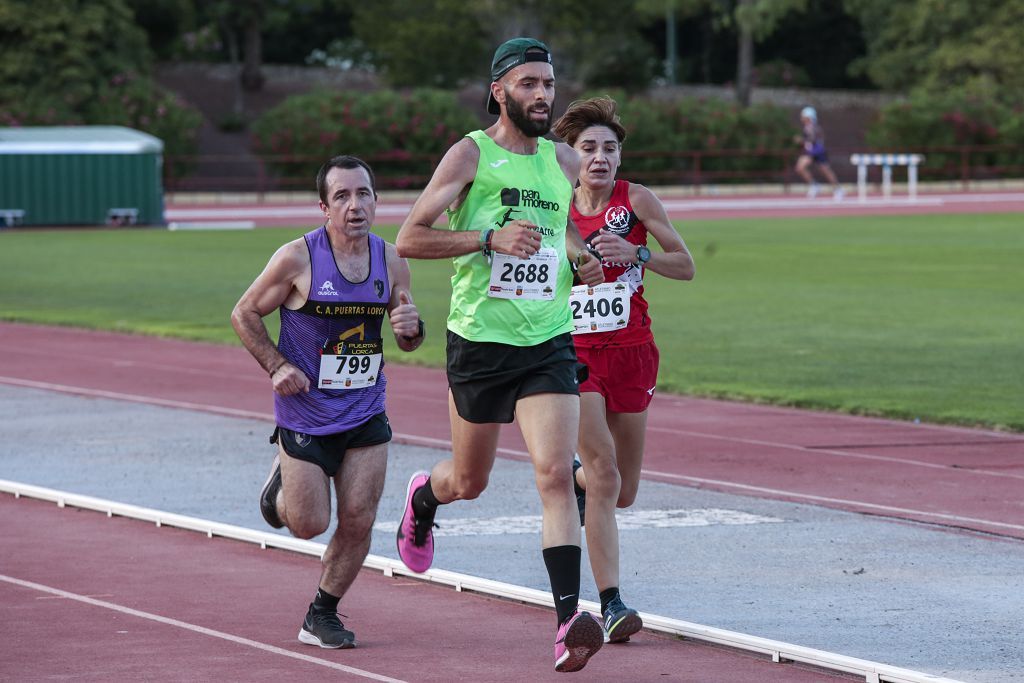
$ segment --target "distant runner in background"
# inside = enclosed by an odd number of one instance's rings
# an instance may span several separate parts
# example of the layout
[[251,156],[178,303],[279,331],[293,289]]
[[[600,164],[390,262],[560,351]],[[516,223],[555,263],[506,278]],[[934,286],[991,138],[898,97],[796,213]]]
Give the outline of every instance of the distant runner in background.
[[808,198],[815,198],[821,189],[813,176],[812,170],[815,166],[833,187],[833,198],[838,201],[843,198],[844,192],[829,164],[825,143],[824,131],[818,122],[817,111],[812,107],[808,106],[803,108],[800,114],[801,124],[801,134],[794,137],[794,141],[801,145],[801,154],[798,159],[795,168],[796,172],[802,177],[809,187],[807,194]]
[[[615,509],[632,506],[637,494],[643,456],[647,410],[655,391],[659,361],[644,293],[644,275],[651,272],[676,280],[691,280],[695,273],[693,260],[658,198],[646,187],[615,178],[626,133],[617,116],[614,99],[596,98],[572,103],[553,129],[580,154],[581,168],[569,215],[588,244],[602,259],[605,283],[596,287],[577,286],[570,301],[575,323],[574,341],[580,361],[589,367],[589,378],[580,385],[581,409],[578,452],[583,465],[573,468],[581,523],[585,523],[591,566],[600,596],[604,626],[609,642],[623,642],[643,627],[638,612],[625,606],[619,592],[619,548]],[[649,234],[655,239],[663,252],[652,252],[647,246]]]
[[[319,587],[297,637],[301,642],[326,648],[353,648],[356,636],[338,620],[337,606],[357,575],[370,548],[371,532],[385,479],[388,449],[392,433],[385,410],[386,377],[383,372],[382,326],[387,315],[399,349],[414,351],[424,340],[424,327],[410,293],[410,269],[393,246],[372,233],[377,198],[372,170],[364,161],[347,155],[330,159],[318,172],[317,183],[325,225],[279,248],[263,271],[243,295],[232,312],[232,325],[243,343],[268,374],[274,386],[276,428],[270,442],[280,444],[259,503],[264,519],[274,528],[285,526],[298,538],[309,539],[326,531],[331,523],[331,485],[337,498],[338,525],[325,551]],[[273,345],[262,319],[279,309],[281,321],[279,345]]]

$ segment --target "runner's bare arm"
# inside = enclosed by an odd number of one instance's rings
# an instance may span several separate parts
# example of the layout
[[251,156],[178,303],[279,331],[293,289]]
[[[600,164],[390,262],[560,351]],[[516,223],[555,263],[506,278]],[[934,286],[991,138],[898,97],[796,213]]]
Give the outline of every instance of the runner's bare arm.
[[571,218],[567,220],[566,233],[566,252],[567,256],[573,264],[580,279],[584,284],[595,285],[604,282],[604,271],[601,260],[597,258],[588,250],[576,224]]
[[[599,260],[593,258],[587,249],[578,228],[571,219],[567,219],[565,235],[567,256],[577,269],[577,274],[584,283],[590,285],[599,284],[604,281],[603,268]],[[556,143],[556,154],[559,164],[571,187],[575,187],[577,183],[580,169],[580,161],[578,153],[570,146],[564,143]]]
[[298,290],[297,283],[308,280],[310,265],[308,251],[303,240],[299,239],[284,245],[273,255],[264,270],[254,281],[242,296],[232,311],[231,318],[232,325],[245,347],[272,379],[275,391],[283,396],[309,390],[309,380],[303,372],[288,362],[270,338],[262,319],[290,299],[303,304],[306,293]]
[[[479,149],[472,140],[465,138],[450,149],[442,160],[424,191],[417,200],[399,232],[396,242],[399,255],[403,257],[428,259],[449,258],[482,251],[482,231],[455,231],[433,228],[433,224],[447,207],[455,208],[464,198],[474,180],[479,159]],[[540,247],[541,237],[534,224],[524,220],[513,220],[491,234],[490,248],[494,251],[523,258],[530,256]]]
[[662,203],[652,191],[642,185],[631,183],[629,189],[629,198],[637,217],[646,227],[649,233],[658,243],[664,253],[653,252],[645,268],[668,278],[682,280],[693,280],[695,273],[695,265],[691,255],[683,240],[672,224]]
[[449,149],[439,164],[427,186],[418,198],[400,229],[396,241],[397,255],[408,258],[434,259],[455,257],[480,250],[480,233],[476,231],[458,232],[434,228],[433,225],[445,210],[464,198],[464,193],[474,180],[479,158],[479,149],[471,139],[463,138]]
[[425,329],[422,325],[418,310],[413,302],[410,289],[411,285],[411,274],[407,261],[399,256],[395,246],[389,243],[386,246],[386,256],[389,280],[391,284],[391,290],[388,311],[391,325],[397,345],[405,352],[413,351],[421,345],[425,337]]

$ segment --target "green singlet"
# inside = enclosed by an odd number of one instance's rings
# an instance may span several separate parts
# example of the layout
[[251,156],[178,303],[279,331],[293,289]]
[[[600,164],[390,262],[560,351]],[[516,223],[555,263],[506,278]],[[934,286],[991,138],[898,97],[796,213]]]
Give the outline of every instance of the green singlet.
[[477,144],[480,154],[476,175],[465,200],[456,211],[448,211],[449,229],[457,231],[497,230],[513,220],[524,219],[538,226],[542,234],[542,248],[553,248],[557,254],[557,273],[551,273],[555,291],[553,300],[492,298],[488,295],[492,266],[479,250],[453,259],[455,272],[452,278],[453,295],[447,325],[448,329],[466,339],[479,342],[495,342],[518,346],[533,346],[566,332],[571,332],[574,326],[568,300],[573,277],[566,257],[565,232],[573,189],[557,161],[555,143],[543,138],[538,139],[538,151],[531,155],[514,154],[499,146],[482,129],[466,135]]

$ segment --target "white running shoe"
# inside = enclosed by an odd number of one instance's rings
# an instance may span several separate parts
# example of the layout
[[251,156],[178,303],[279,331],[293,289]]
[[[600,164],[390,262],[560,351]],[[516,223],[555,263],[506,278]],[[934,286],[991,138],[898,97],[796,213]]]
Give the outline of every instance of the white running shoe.
[[807,192],[807,198],[814,199],[818,195],[820,187],[817,183],[813,183],[809,188]]
[[833,195],[833,200],[839,202],[837,201],[842,201],[844,197],[844,190],[840,187],[834,190]]

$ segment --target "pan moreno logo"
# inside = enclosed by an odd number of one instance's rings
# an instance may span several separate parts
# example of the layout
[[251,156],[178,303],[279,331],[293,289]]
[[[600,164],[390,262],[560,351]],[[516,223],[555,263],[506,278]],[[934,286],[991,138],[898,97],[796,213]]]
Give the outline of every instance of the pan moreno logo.
[[500,197],[502,206],[520,206],[558,212],[561,208],[559,203],[545,199],[538,190],[523,188],[503,188],[500,192]]

